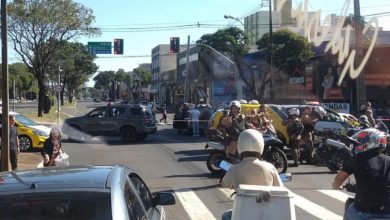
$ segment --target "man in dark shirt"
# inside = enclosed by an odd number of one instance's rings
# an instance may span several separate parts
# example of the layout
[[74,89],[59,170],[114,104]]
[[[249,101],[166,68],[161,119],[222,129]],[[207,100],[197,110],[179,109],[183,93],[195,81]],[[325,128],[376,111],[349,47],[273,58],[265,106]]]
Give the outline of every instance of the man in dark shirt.
[[384,133],[372,128],[370,129],[366,129],[358,133],[354,136],[360,144],[354,148],[354,152],[355,156],[348,162],[336,176],[332,185],[334,189],[341,189],[344,182],[350,175],[354,174],[356,181],[356,185],[357,189],[354,202],[348,207],[344,216],[344,219],[348,220],[373,219],[390,219],[390,157],[383,154],[382,152],[386,146],[386,137]]
[[[9,139],[10,159],[12,170],[16,170],[17,168],[17,156],[20,152],[18,136],[17,127],[15,127],[15,116],[13,115],[9,115],[9,135],[10,135]],[[1,128],[0,127],[0,137],[2,134]]]

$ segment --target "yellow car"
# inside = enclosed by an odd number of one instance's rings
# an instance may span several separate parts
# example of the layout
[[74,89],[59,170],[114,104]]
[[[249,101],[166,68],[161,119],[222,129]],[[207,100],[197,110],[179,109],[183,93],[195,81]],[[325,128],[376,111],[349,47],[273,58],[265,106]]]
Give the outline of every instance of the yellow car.
[[[43,148],[43,145],[45,141],[49,136],[50,132],[51,129],[45,126],[36,123],[30,119],[20,114],[14,112],[10,112],[9,115],[14,115],[16,120],[15,125],[16,126],[18,130],[18,134],[20,150],[23,151],[29,151],[33,149],[39,148]],[[2,113],[0,111],[0,122],[2,117]]]
[[[277,132],[278,137],[284,144],[288,144],[289,138],[286,126],[283,125],[283,121],[287,119],[288,118],[281,117],[280,114],[282,112],[277,112],[272,108],[268,105],[265,105],[266,112],[269,114],[271,120],[274,127]],[[223,114],[228,114],[228,110],[226,111],[222,109],[220,109],[213,114],[209,121],[208,128],[209,126],[209,131],[211,134],[215,130],[216,130],[222,118]],[[249,116],[252,109],[256,109],[258,110],[260,106],[260,104],[241,104],[241,113]]]

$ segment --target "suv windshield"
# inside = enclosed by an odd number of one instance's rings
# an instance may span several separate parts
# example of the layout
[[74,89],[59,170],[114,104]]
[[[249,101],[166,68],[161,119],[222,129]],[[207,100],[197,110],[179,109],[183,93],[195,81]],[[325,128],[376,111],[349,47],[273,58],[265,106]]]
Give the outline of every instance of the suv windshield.
[[111,219],[112,217],[111,210],[110,193],[106,192],[62,192],[54,193],[34,193],[3,196],[0,202],[0,219],[51,219],[65,219],[69,220],[74,219]]

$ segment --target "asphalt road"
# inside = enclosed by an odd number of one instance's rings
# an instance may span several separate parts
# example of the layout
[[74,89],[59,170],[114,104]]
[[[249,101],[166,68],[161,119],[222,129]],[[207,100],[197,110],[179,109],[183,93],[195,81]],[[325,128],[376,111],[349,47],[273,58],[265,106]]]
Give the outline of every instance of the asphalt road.
[[[170,191],[175,193],[177,204],[165,207],[167,219],[220,219],[223,212],[233,207],[233,200],[230,196],[232,192],[228,189],[221,189],[218,185],[219,177],[212,176],[208,170],[205,161],[208,155],[208,151],[204,149],[206,137],[194,137],[184,134],[177,134],[170,124],[159,124],[157,133],[148,137],[145,142],[128,144],[123,144],[119,138],[109,138],[97,137],[93,138],[86,143],[77,143],[64,140],[63,147],[70,156],[70,164],[75,165],[97,164],[106,165],[122,164],[129,166],[140,174],[152,191]],[[347,192],[331,190],[331,184],[335,175],[329,172],[326,168],[309,165],[301,165],[300,167],[287,169],[293,176],[292,181],[284,184],[293,194],[293,198],[296,215],[298,220],[329,219],[333,220],[342,219],[344,211],[344,202],[348,196]],[[69,109],[67,113],[77,115],[85,114],[97,105],[102,105],[106,103],[78,103],[77,108]],[[157,115],[158,120],[161,115]]]

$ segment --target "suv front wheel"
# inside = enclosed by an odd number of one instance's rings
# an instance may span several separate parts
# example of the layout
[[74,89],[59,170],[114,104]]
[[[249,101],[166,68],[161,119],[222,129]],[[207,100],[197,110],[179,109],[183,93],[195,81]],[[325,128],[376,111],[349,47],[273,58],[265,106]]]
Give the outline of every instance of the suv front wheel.
[[128,142],[134,140],[136,136],[136,132],[134,128],[128,126],[123,128],[122,127],[120,134],[121,138],[123,142]]

